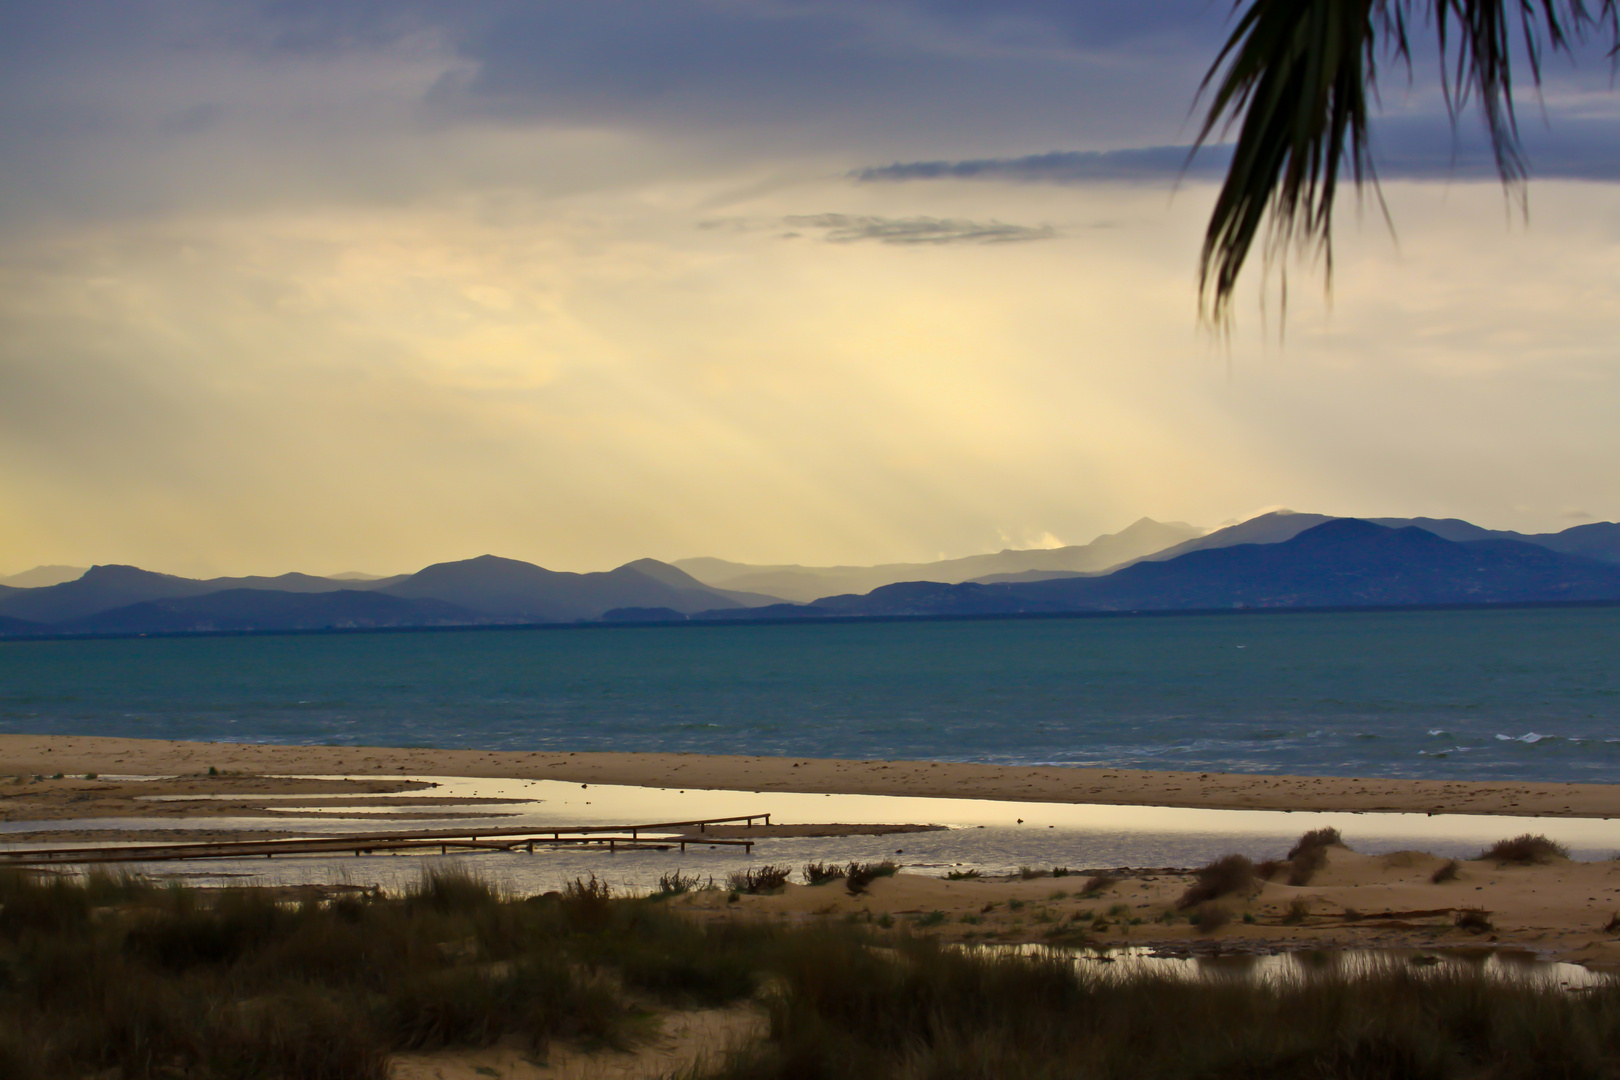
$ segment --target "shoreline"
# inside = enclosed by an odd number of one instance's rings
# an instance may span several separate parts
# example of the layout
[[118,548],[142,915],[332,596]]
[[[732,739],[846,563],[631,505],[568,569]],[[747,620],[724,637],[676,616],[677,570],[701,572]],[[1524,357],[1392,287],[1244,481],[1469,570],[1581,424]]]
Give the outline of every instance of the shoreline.
[[205,774],[208,770],[285,775],[399,776],[408,774],[559,781],[662,788],[900,796],[1232,810],[1328,811],[1603,818],[1620,817],[1620,784],[1292,776],[1264,774],[1177,772],[1059,766],[1008,766],[973,763],[824,759],[678,753],[502,751],[198,742],[82,736],[0,734],[0,775]]

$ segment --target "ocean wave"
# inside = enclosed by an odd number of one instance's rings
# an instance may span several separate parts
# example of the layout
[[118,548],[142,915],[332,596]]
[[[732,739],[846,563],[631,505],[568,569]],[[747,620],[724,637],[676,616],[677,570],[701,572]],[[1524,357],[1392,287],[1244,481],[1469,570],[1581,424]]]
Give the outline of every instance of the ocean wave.
[[1533,731],[1517,737],[1501,734],[1495,734],[1495,740],[1503,742],[1518,742],[1532,745],[1546,741],[1562,741],[1558,735],[1544,735]]

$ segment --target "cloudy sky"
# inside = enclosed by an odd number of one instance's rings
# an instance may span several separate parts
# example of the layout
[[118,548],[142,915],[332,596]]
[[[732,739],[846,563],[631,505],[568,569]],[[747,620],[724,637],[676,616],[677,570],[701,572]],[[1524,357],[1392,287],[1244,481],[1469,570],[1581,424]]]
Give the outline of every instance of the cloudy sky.
[[1343,210],[1331,302],[1308,264],[1292,268],[1285,339],[1252,274],[1228,345],[1199,329],[1194,264],[1220,151],[1181,175],[1197,86],[1227,26],[1223,0],[480,0],[3,0],[0,4],[0,574],[43,563],[127,562],[176,573],[395,571],[490,552],[575,570],[701,554],[757,562],[872,563],[1084,541],[1145,515],[1211,525],[1275,506],[1341,514],[1462,516],[1489,526],[1542,531],[1620,515],[1620,101],[1601,56],[1553,64],[1543,98],[1520,113],[1534,165],[1526,223],[1492,180],[1469,117],[1454,139],[1429,71],[1392,73],[1376,138],[1395,237],[1374,211]]

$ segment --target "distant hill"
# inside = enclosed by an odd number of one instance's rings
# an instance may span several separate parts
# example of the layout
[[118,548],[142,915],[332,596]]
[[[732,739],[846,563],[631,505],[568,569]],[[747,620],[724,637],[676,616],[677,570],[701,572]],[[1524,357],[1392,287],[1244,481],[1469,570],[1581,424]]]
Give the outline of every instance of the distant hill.
[[92,567],[76,580],[44,587],[21,590],[0,597],[0,615],[48,624],[80,619],[99,612],[148,600],[201,595],[218,590],[209,583],[142,570],[133,566],[110,565]]
[[476,613],[434,599],[406,600],[374,592],[347,590],[314,594],[270,590],[232,589],[191,597],[150,600],[51,626],[52,633],[165,633],[390,628],[395,627],[465,625],[489,621]]
[[8,586],[18,588],[35,588],[48,586],[77,579],[89,568],[55,565],[39,566],[24,572],[8,576],[0,576],[0,586]]
[[702,610],[741,608],[749,604],[768,604],[773,598],[710,588],[671,565],[642,559],[609,571],[584,574],[552,571],[524,562],[486,555],[474,559],[433,565],[381,590],[393,596],[440,599],[489,616],[524,622],[567,622],[596,619],[613,608],[667,608],[687,615]]
[[1257,608],[1349,607],[1620,600],[1620,566],[1556,552],[1535,544],[1512,540],[1450,541],[1418,527],[1391,528],[1355,519],[1334,519],[1313,526],[1282,542],[1244,544],[1193,551],[1165,561],[1141,561],[1106,575],[1021,583],[902,583],[877,589],[867,595],[830,597],[788,610],[786,605],[733,613],[704,613],[704,618],[764,617],[989,615],[993,614]]
[[0,635],[10,636],[34,634],[40,632],[43,628],[38,624],[24,620],[0,616]]
[[403,626],[474,622],[541,623],[593,620],[616,608],[667,608],[682,614],[773,602],[774,598],[711,588],[672,566],[645,559],[607,572],[586,574],[556,572],[519,561],[486,556],[475,559],[437,564],[412,575],[368,581],[343,581],[300,574],[198,581],[124,566],[96,566],[77,580],[39,588],[0,589],[0,618],[24,621],[16,629],[0,622],[0,634],[181,632],[189,630],[300,629],[327,626]]
[[742,590],[803,603],[830,595],[868,591],[897,582],[920,580],[953,583],[1027,574],[1096,573],[1202,535],[1205,530],[1183,523],[1162,523],[1144,517],[1119,533],[1100,536],[1089,544],[1047,549],[1008,549],[1001,552],[926,563],[897,563],[865,567],[849,566],[750,565],[709,558],[677,560],[674,565],[711,586]]
[[[1439,519],[1420,517],[1359,519],[1390,528],[1417,527],[1445,539],[1460,542],[1495,539],[1524,542],[1568,554],[1620,563],[1620,525],[1605,522],[1576,526],[1558,533],[1526,534],[1504,530],[1492,530],[1455,518]],[[1145,556],[1147,560],[1164,561],[1195,551],[1252,543],[1267,544],[1284,542],[1313,527],[1333,520],[1354,520],[1325,515],[1282,510],[1262,515],[1241,523],[1214,531]]]

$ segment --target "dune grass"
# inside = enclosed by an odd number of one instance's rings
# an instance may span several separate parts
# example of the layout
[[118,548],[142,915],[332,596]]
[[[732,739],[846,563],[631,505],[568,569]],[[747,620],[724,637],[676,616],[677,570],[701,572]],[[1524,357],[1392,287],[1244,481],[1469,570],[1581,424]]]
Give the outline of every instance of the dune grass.
[[1545,863],[1558,859],[1567,859],[1571,853],[1566,846],[1540,834],[1525,833],[1515,837],[1497,841],[1481,853],[1479,858],[1483,860],[1493,860],[1503,864],[1529,865]]
[[[771,1013],[771,1037],[690,1073],[689,1080],[1051,1077],[1124,1080],[1326,1077],[1439,1079],[1620,1076],[1620,988],[1566,994],[1556,987],[1397,964],[1353,975],[1329,973],[1293,982],[1194,981],[1074,964],[1061,955],[986,954],[929,938],[849,924],[788,926],[749,919],[698,920],[656,899],[619,896],[594,877],[540,897],[509,897],[469,874],[435,869],[400,896],[358,891],[325,897],[274,890],[190,890],[105,874],[74,880],[0,871],[0,1077],[231,1080],[384,1080],[390,1054],[403,1050],[477,1046],[516,1036],[541,1053],[557,1038],[600,1047],[631,1047],[654,1033],[653,1009],[760,1001]],[[945,914],[929,911],[910,922],[942,925]]]
[[977,954],[922,938],[898,938],[891,949],[874,950],[856,936],[799,937],[782,953],[779,993],[771,999],[772,1035],[768,1042],[745,1049],[703,1076],[704,1080],[797,1080],[801,1078],[984,1080],[1003,1077],[1100,1080],[1291,1080],[1300,1076],[1344,1080],[1527,1080],[1551,1077],[1614,1077],[1620,1042],[1620,993],[1608,989],[1576,996],[1543,986],[1491,980],[1475,972],[1420,970],[1398,963],[1360,975],[1327,974],[1296,982],[1186,981],[1148,975],[1112,976],[1100,965],[1077,967],[1061,958]]
[[0,871],[0,1077],[19,1080],[107,1075],[132,1080],[159,1077],[381,1080],[390,1051],[483,1045],[514,1035],[540,1053],[556,1037],[597,1045],[629,1045],[644,1033],[648,1004],[721,1004],[754,993],[765,930],[726,923],[705,926],[680,917],[658,902],[617,898],[594,878],[547,897],[507,898],[476,877],[450,870],[431,870],[404,895],[353,894],[291,902],[269,890],[195,890],[148,885],[132,878],[63,879]]

